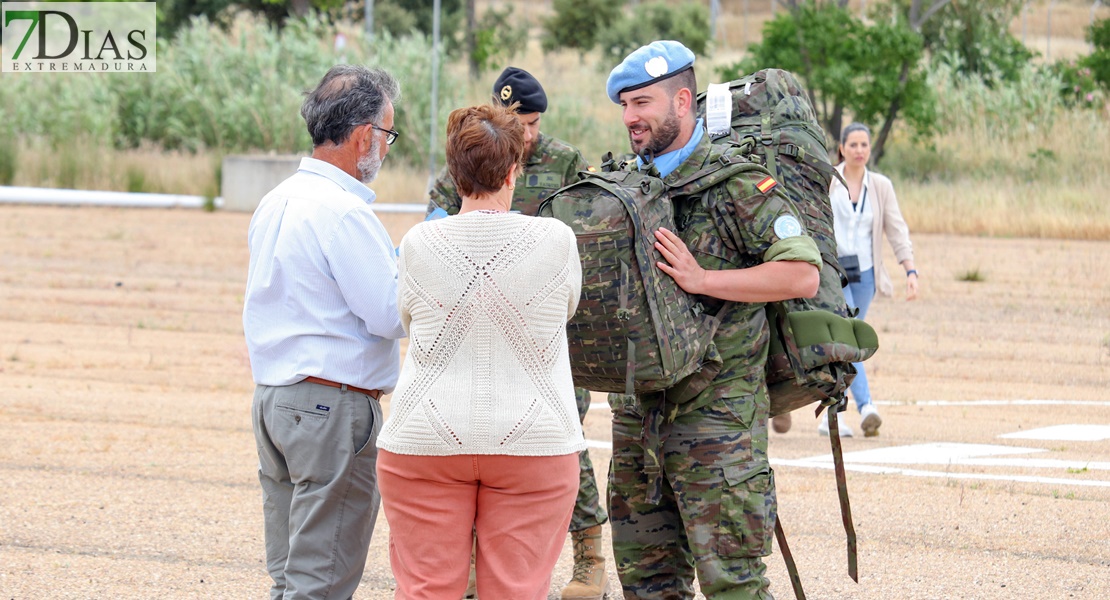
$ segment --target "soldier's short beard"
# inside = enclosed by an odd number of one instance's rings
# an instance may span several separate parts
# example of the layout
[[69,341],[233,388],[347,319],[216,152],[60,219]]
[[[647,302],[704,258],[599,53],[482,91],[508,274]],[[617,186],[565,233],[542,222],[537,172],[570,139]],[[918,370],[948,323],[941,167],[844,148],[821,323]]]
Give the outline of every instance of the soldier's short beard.
[[356,165],[360,181],[368,186],[378,175],[383,162],[380,152],[380,142],[379,137],[375,135],[370,148],[368,152],[359,158]]
[[670,107],[665,119],[660,124],[657,129],[653,128],[650,142],[637,151],[633,142],[632,150],[642,156],[647,153],[657,157],[660,154],[673,143],[680,133],[680,121],[672,104]]

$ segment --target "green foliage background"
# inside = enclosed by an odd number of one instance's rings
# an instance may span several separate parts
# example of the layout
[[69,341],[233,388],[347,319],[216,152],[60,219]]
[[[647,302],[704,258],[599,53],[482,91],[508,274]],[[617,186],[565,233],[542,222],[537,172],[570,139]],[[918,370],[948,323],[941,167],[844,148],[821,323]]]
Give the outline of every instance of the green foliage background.
[[[829,136],[832,148],[843,124],[842,115],[845,110],[856,120],[871,124],[874,130],[881,124],[894,101],[900,102],[900,114],[919,136],[928,135],[935,123],[934,98],[927,84],[922,40],[900,17],[867,24],[846,9],[831,3],[807,2],[792,12],[784,12],[764,25],[762,42],[751,45],[748,58],[720,70],[724,79],[735,79],[743,74],[770,67],[786,69],[800,74],[812,97],[817,114]],[[905,82],[901,79],[903,65],[908,65]]]
[[[243,22],[234,34],[197,17],[171,43],[159,41],[157,74],[142,77],[110,74],[94,77],[46,77],[6,74],[0,90],[0,120],[12,135],[40,139],[57,148],[79,137],[99,146],[130,148],[149,143],[167,149],[282,152],[309,152],[312,146],[299,111],[305,90],[312,89],[329,67],[340,62],[387,65],[402,85],[402,98],[396,107],[396,128],[403,133],[391,151],[392,155],[415,164],[423,164],[428,153],[431,76],[430,40],[417,33],[399,39],[385,32],[369,44],[357,33],[341,55],[332,46],[333,30],[312,16],[303,20],[290,20],[281,31],[258,20]],[[448,70],[440,73],[439,121],[444,124],[450,107],[459,103],[459,89]]]
[[631,11],[622,15],[600,31],[597,37],[597,44],[604,59],[598,65],[603,68],[621,63],[623,58],[638,48],[655,40],[679,40],[699,57],[707,57],[710,40],[709,12],[705,5],[691,2],[672,4],[661,2],[649,2],[635,5]]
[[542,20],[543,31],[542,46],[546,52],[562,48],[571,49],[584,53],[594,48],[602,31],[620,17],[621,4],[610,0],[553,0],[554,14]]

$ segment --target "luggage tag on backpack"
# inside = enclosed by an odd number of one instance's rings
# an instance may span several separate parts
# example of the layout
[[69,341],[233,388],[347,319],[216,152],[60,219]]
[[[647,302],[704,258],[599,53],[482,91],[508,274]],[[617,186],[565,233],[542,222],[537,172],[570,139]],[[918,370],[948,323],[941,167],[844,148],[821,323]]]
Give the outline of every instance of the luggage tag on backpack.
[[727,135],[731,130],[732,96],[728,84],[709,84],[706,94],[706,129],[711,137]]

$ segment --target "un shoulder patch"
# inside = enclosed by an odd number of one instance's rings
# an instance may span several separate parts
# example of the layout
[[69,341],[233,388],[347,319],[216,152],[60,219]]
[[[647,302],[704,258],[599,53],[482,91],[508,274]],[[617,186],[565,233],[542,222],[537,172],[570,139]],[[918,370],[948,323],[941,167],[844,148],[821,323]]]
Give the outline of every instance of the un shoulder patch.
[[783,215],[776,219],[773,226],[775,234],[781,239],[785,239],[802,235],[803,231],[802,227],[798,219],[790,215]]

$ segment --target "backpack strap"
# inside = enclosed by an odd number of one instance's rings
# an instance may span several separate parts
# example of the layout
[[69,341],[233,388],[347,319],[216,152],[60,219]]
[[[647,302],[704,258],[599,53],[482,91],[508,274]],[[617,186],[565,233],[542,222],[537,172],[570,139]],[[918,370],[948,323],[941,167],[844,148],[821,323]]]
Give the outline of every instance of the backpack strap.
[[[847,185],[841,174],[829,162],[809,153],[803,148],[794,144],[786,143],[788,144],[781,144],[778,148],[778,154],[790,157],[799,162],[805,163],[827,177],[831,178],[834,177],[847,187]],[[769,162],[773,159],[768,158]]]
[[[827,417],[829,422],[830,440],[834,463],[835,476],[840,504],[842,521],[846,535],[848,571],[850,577],[858,584],[858,564],[857,541],[851,514],[851,510],[848,496],[837,414],[838,405],[829,408]],[[818,407],[818,413],[822,410]]]
[[732,144],[721,145],[723,151],[714,160],[710,160],[703,168],[683,178],[672,178],[668,176],[664,181],[670,189],[682,191],[682,196],[692,196],[700,193],[740,173],[752,170],[762,170],[764,167],[752,161],[742,149]]
[[781,524],[781,516],[777,516],[775,523],[775,536],[788,571],[794,593],[797,600],[806,600],[806,596],[803,589],[799,572],[793,558],[787,542],[786,537]]
[[[857,540],[851,516],[851,511],[847,492],[845,471],[837,416],[837,406],[829,407],[828,416],[831,446],[834,462],[834,469],[841,509],[842,521],[846,532],[849,576],[858,584],[858,563]],[[797,600],[807,600],[801,581],[800,574],[794,561],[781,525],[781,517],[776,517],[775,535],[787,569],[795,596]],[[817,409],[819,415],[821,408]]]

